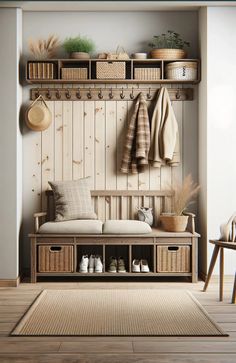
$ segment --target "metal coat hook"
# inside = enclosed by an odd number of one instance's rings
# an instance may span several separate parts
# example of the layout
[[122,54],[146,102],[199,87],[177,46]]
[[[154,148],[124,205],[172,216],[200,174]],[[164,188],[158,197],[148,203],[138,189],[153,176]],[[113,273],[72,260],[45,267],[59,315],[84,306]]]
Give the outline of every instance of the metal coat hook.
[[59,89],[57,89],[56,94],[56,98],[59,99],[61,98],[61,95]]
[[76,97],[79,99],[81,99],[80,87],[79,89],[78,87],[78,91],[76,93]]
[[123,99],[125,98],[123,87],[122,86],[122,90],[120,94],[120,98]]
[[134,97],[134,90],[132,86],[132,92],[130,93],[130,97],[133,101]]
[[109,97],[111,99],[113,99],[114,95],[113,97],[113,93],[112,88],[110,88]]
[[47,98],[50,99],[51,99],[51,92],[49,88],[48,89],[46,95]]
[[92,88],[89,88],[89,92],[87,94],[88,99],[91,99],[92,98],[91,89]]
[[37,88],[37,90],[35,94],[35,96],[37,99],[40,95],[39,88]]
[[147,99],[150,100],[152,98],[151,93],[151,88],[149,88],[149,91],[147,95]]
[[181,97],[180,90],[178,89],[175,96],[177,98],[175,99],[180,99]]
[[69,90],[68,88],[65,94],[67,99],[70,99],[71,98],[71,94]]
[[103,99],[102,89],[100,87],[100,90],[98,94],[99,99]]

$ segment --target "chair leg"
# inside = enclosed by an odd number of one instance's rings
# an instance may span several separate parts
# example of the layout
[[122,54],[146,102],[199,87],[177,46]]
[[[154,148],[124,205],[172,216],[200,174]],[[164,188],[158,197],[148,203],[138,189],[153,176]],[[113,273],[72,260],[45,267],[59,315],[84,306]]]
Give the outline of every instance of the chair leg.
[[219,279],[220,277],[219,284],[219,301],[223,301],[223,290],[224,274],[224,249],[222,246],[220,249],[220,274]]
[[208,272],[206,280],[204,286],[203,290],[204,292],[206,291],[212,274],[216,261],[219,251],[219,246],[217,245],[215,245],[212,256]]
[[236,272],[235,274],[234,285],[233,289],[232,298],[232,304],[235,304],[236,302]]

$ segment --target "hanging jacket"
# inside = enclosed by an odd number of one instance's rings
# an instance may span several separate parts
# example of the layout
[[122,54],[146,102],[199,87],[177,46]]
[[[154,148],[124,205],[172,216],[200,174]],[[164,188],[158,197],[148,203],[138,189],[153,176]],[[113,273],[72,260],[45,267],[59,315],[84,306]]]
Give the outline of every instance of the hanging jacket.
[[148,165],[148,157],[150,145],[150,127],[147,106],[146,101],[144,95],[140,92],[135,103],[134,110],[129,122],[127,130],[126,138],[124,146],[123,153],[121,168],[121,172],[126,173],[139,173],[144,171],[146,165]]
[[153,114],[151,124],[151,144],[150,148],[149,157],[150,162],[153,167],[161,167],[161,165],[167,164],[171,166],[178,166],[180,162],[179,134],[178,129],[178,124],[176,120],[167,89],[163,87],[159,90],[157,101]]

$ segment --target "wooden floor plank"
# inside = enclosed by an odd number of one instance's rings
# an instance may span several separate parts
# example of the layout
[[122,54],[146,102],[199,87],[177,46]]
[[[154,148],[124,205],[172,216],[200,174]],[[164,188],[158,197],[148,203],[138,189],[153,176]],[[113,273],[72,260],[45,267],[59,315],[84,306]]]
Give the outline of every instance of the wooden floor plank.
[[26,355],[0,354],[0,362],[3,363],[51,363],[191,363],[236,363],[236,354],[230,354],[226,356],[225,354],[171,354],[129,354],[131,355],[123,354],[99,354],[49,354],[41,355],[34,354]]
[[[223,302],[218,301],[218,280],[212,280],[206,293],[202,293],[203,281],[196,284],[181,282],[118,282],[114,283],[106,282],[89,282],[58,283],[42,282],[35,284],[25,283],[16,288],[0,288],[0,362],[33,363],[68,363],[155,363],[236,363],[236,306],[230,303],[232,292],[233,278],[225,281]],[[105,289],[168,289],[177,290],[181,289],[191,291],[212,317],[225,331],[229,332],[230,337],[97,337],[13,337],[9,336],[11,330],[43,289],[97,289]]]

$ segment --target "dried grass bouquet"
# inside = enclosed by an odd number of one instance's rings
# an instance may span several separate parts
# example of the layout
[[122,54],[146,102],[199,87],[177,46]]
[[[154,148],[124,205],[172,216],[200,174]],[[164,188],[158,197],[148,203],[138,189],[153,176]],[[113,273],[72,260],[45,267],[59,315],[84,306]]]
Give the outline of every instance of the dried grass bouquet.
[[49,59],[55,57],[55,55],[60,45],[60,43],[59,38],[55,35],[51,35],[46,39],[30,39],[29,42],[29,49],[34,58],[41,60],[42,59]]
[[173,189],[174,194],[172,204],[172,212],[174,215],[181,216],[183,213],[192,202],[197,197],[200,187],[198,184],[193,181],[191,174],[187,175],[184,180],[182,185],[178,185],[174,188]]

